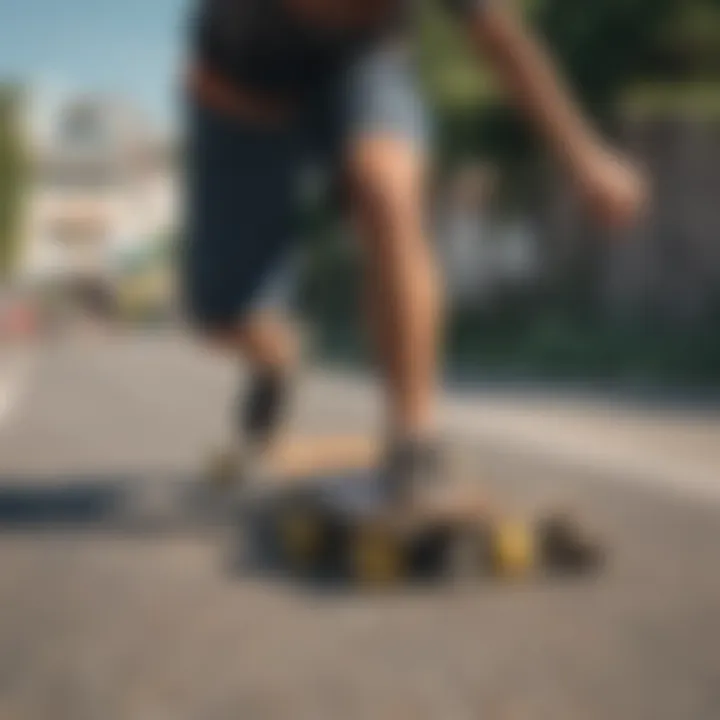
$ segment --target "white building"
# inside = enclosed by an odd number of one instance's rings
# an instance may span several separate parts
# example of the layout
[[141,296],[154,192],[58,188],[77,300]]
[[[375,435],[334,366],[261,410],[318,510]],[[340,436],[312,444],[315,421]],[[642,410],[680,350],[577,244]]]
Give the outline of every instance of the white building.
[[172,232],[176,221],[177,197],[173,149],[169,139],[161,136],[130,106],[104,97],[86,96],[63,101],[40,123],[33,117],[28,121],[32,176],[26,207],[23,250],[20,261],[20,274],[27,279],[68,278],[76,277],[98,279],[111,277],[119,266],[122,257],[160,241]]

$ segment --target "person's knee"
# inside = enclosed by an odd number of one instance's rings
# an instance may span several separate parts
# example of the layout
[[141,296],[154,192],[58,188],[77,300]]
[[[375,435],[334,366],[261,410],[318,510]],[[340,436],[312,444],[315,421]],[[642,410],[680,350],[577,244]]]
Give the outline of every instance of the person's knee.
[[256,312],[233,323],[205,327],[202,334],[207,345],[214,349],[231,355],[243,357],[250,364],[259,368],[269,368],[286,369],[296,365],[301,351],[300,335],[290,321],[274,313],[266,312]]
[[356,214],[363,225],[369,225],[374,229],[367,241],[385,236],[391,236],[389,241],[400,242],[392,236],[397,235],[409,238],[424,225],[426,165],[424,154],[408,142],[390,135],[377,135],[359,139],[353,143],[348,153],[347,165],[352,204]]

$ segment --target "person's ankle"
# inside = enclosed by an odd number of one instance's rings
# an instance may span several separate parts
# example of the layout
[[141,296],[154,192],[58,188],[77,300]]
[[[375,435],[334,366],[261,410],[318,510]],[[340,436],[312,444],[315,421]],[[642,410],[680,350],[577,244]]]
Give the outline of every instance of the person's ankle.
[[267,447],[277,435],[287,406],[292,369],[281,365],[266,365],[253,369],[246,394],[241,398],[238,410],[238,427],[247,444],[255,448]]

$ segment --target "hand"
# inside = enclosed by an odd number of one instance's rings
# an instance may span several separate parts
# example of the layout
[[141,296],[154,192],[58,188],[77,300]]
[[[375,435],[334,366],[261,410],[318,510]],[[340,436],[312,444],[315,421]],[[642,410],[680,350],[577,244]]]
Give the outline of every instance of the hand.
[[649,197],[648,185],[644,176],[632,163],[622,156],[604,149],[600,149],[588,154],[578,174],[581,191],[589,208],[603,224],[611,228],[620,228],[628,226],[637,220],[646,207]]

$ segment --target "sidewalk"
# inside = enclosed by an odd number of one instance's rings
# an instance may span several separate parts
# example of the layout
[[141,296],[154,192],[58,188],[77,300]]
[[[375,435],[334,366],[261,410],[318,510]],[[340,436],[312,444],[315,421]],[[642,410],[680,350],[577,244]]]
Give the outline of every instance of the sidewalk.
[[[641,483],[688,496],[720,502],[720,414],[696,409],[646,408],[636,403],[567,394],[473,389],[449,393],[444,404],[443,423],[449,433],[478,442],[490,443],[501,451],[532,457],[547,463],[561,463],[564,467],[598,474],[624,482]],[[377,412],[377,396],[368,380],[342,372],[322,376],[322,382],[329,384],[331,396],[344,398],[350,404],[367,408],[370,396]]]
[[543,459],[615,477],[619,480],[650,484],[683,494],[720,501],[720,417],[701,413],[640,409],[620,403],[606,404],[600,401],[526,398],[510,395],[503,397],[475,395],[449,399],[447,411],[449,424],[454,432],[474,435],[495,442],[504,449],[525,454],[533,454]]

